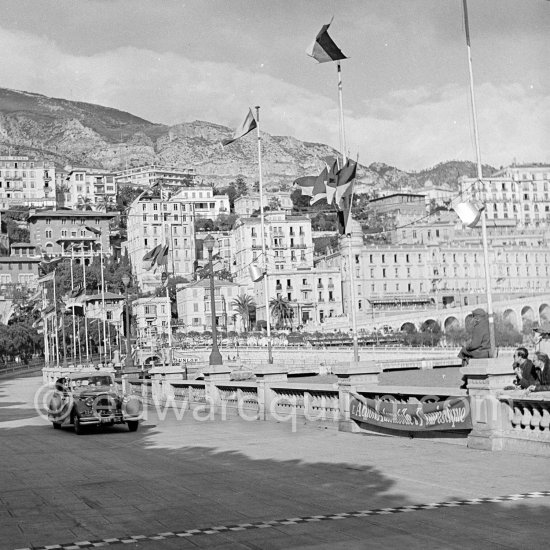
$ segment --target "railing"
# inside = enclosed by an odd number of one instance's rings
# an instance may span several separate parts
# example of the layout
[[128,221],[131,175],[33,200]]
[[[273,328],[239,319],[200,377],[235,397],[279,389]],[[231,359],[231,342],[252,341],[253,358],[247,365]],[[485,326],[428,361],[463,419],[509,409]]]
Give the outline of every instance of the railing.
[[15,362],[0,364],[0,376],[9,375],[9,374],[29,372],[37,371],[41,370],[44,366],[44,361],[45,360],[41,359],[30,360],[27,364],[19,362]]

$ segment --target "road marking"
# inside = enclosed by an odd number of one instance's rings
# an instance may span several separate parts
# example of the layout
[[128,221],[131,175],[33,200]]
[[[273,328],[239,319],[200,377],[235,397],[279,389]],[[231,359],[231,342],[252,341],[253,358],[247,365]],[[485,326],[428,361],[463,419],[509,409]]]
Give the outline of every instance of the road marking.
[[520,494],[514,494],[506,496],[478,498],[412,505],[390,508],[386,508],[322,515],[295,517],[282,519],[203,528],[180,531],[173,531],[147,535],[135,535],[113,538],[101,539],[43,546],[35,546],[16,549],[17,550],[76,550],[100,547],[123,543],[130,543],[147,540],[154,541],[176,538],[218,534],[234,531],[242,531],[300,524],[321,521],[341,520],[379,515],[385,515],[462,506],[498,503],[536,498],[550,497],[550,491],[537,491]]

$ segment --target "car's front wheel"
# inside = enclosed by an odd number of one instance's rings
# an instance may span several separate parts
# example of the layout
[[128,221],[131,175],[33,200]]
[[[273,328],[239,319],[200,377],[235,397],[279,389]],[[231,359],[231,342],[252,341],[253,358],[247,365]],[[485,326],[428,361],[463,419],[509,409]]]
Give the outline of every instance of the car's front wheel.
[[84,432],[84,428],[81,423],[79,418],[78,415],[75,415],[74,418],[73,423],[74,421],[74,430],[77,435],[82,435]]
[[129,431],[132,432],[133,432],[137,431],[139,424],[139,422],[137,421],[128,421],[127,423]]

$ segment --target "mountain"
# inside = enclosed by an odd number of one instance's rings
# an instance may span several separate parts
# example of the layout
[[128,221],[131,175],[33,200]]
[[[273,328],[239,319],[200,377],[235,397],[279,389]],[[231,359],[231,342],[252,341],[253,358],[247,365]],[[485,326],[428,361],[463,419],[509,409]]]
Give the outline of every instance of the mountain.
[[[203,181],[219,186],[225,185],[240,176],[250,183],[258,180],[257,161],[257,144],[253,135],[246,136],[222,150],[220,141],[231,136],[233,129],[209,122],[197,121],[171,126],[153,123],[126,112],[93,104],[48,97],[39,94],[0,88],[0,154],[14,154],[40,156],[54,162],[61,167],[66,165],[94,167],[116,170],[154,162],[186,168],[193,167]],[[291,184],[297,176],[317,174],[329,160],[337,155],[336,150],[324,144],[304,142],[289,136],[273,136],[263,132],[262,164],[264,181],[267,188]],[[454,162],[444,163],[426,171],[411,174],[380,163],[358,167],[358,178],[375,183],[377,186],[398,189],[404,187],[422,187],[427,179],[437,184],[448,180],[456,185],[456,175],[475,174],[475,164]]]

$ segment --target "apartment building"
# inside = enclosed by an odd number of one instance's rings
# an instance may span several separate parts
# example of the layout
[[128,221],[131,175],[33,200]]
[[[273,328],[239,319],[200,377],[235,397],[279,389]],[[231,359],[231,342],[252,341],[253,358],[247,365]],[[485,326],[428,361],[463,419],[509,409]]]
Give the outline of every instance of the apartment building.
[[[206,278],[193,283],[177,285],[177,303],[178,319],[187,331],[195,331],[200,332],[211,331],[212,323],[212,313],[210,291],[210,279]],[[233,302],[242,291],[240,285],[224,280],[214,279],[215,295],[216,326],[223,330],[243,330],[242,322],[234,307]]]
[[313,247],[311,227],[311,220],[305,216],[292,216],[282,212],[266,212],[265,217],[265,241],[267,253],[267,261],[262,257],[261,224],[260,217],[238,219],[233,230],[234,256],[232,271],[239,283],[249,283],[249,268],[253,263],[266,267],[269,274],[275,276],[280,272],[313,268]]
[[0,294],[6,296],[10,294],[10,290],[17,288],[23,289],[24,288],[33,289],[37,287],[37,282],[39,275],[39,266],[42,259],[36,252],[35,247],[29,243],[15,243],[11,245],[11,252],[9,256],[0,256]]
[[[195,251],[194,211],[193,204],[180,199],[175,195],[170,197],[163,193],[163,197],[158,193],[145,193],[136,199],[128,210],[127,227],[127,249],[133,271],[140,289],[147,291],[154,290],[161,282],[162,272],[166,272],[173,276],[191,277],[194,273]],[[145,254],[161,244],[168,245],[168,258],[166,267],[147,269],[151,266],[144,265],[143,258]]]
[[178,190],[172,197],[172,200],[187,203],[193,205],[193,212],[196,219],[207,219],[214,220],[221,215],[229,215],[230,211],[229,197],[225,194],[217,195],[214,194],[214,188],[210,186],[189,186]]
[[55,189],[55,165],[51,162],[27,156],[0,156],[0,209],[8,209],[15,206],[46,207],[55,207],[56,196]]
[[530,226],[535,227],[550,223],[550,164],[528,164],[518,165],[514,164],[495,172],[492,176],[484,178],[481,182],[474,178],[463,178],[459,179],[460,191],[465,200],[474,200],[485,204],[488,219],[513,219],[522,227]]
[[[327,318],[335,317],[342,314],[342,282],[340,266],[331,267],[324,267],[281,271],[269,276],[268,284],[270,297],[269,304],[273,298],[282,298],[288,301],[293,328],[310,322],[321,323]],[[254,284],[254,297],[256,304],[256,315],[258,320],[265,320],[265,288],[263,280]]]
[[169,297],[156,297],[151,297],[135,299],[132,303],[132,314],[136,321],[137,337],[137,341],[138,347],[142,350],[155,350],[160,348],[167,344],[169,340],[169,332],[171,324],[171,306]]
[[115,183],[119,185],[129,185],[135,187],[149,188],[156,184],[161,183],[167,187],[185,187],[194,185],[196,182],[196,173],[194,168],[188,168],[182,169],[172,165],[148,164],[146,165],[125,169],[115,173]]
[[[439,238],[432,237],[430,242],[409,242],[405,244],[372,245],[363,243],[363,237],[359,228],[355,228],[352,238],[352,265],[350,271],[348,263],[347,243],[338,251],[316,261],[316,267],[342,266],[343,312],[350,311],[350,272],[353,279],[356,311],[366,313],[374,309],[387,309],[406,306],[446,305],[452,303],[468,305],[469,295],[485,293],[486,286],[482,244],[479,228],[476,236],[469,232],[455,232],[449,240],[441,233]],[[548,234],[542,231],[536,233],[532,231],[500,232],[496,230],[489,236],[489,261],[491,282],[493,293],[511,294],[523,292],[550,292],[550,240]]]
[[[277,192],[265,192],[263,195],[263,202],[264,208],[268,207],[272,210],[280,209],[288,213],[292,211],[293,205],[290,192],[285,192],[279,191]],[[240,216],[249,216],[260,209],[261,202],[259,193],[256,194],[246,195],[240,197],[234,201],[234,213]]]
[[77,208],[86,210],[105,211],[109,206],[113,206],[116,202],[117,189],[114,174],[103,169],[95,168],[78,167],[66,166],[64,170],[58,172],[57,179],[57,189],[58,205],[65,207],[76,209]]
[[[36,246],[38,254],[54,257],[59,256],[69,257],[73,256],[77,262],[84,261],[87,265],[92,261],[93,257],[98,256],[102,249],[104,254],[110,254],[109,234],[110,236],[110,222],[116,214],[112,213],[72,210],[45,210],[39,211],[31,210],[28,219],[28,225],[31,243]],[[99,236],[86,227],[91,227],[100,232]]]

